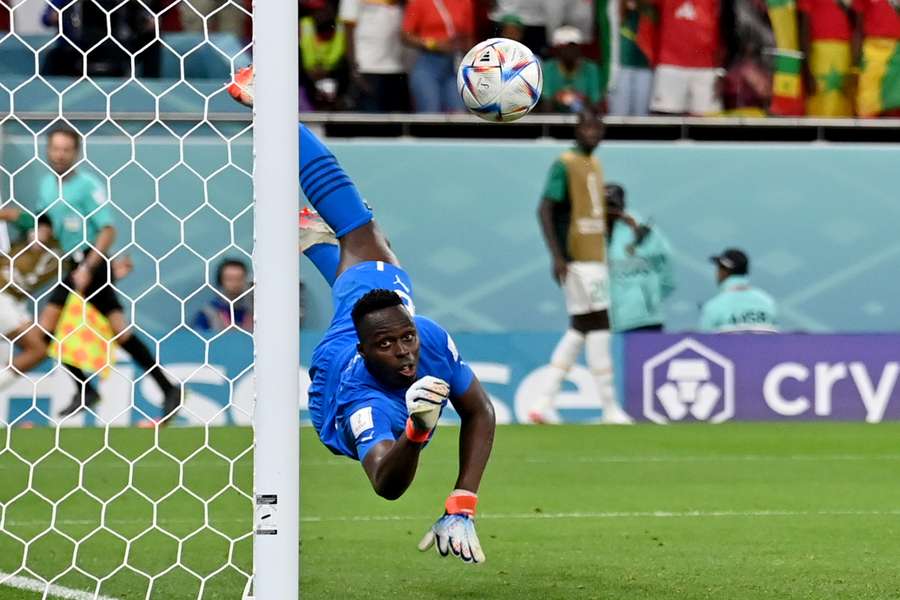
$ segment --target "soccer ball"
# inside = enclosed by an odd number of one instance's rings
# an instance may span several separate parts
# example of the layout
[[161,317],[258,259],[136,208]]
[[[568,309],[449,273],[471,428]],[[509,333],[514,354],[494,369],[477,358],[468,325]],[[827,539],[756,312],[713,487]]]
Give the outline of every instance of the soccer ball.
[[460,94],[465,105],[471,112],[484,120],[502,122],[516,121],[530,112],[539,101],[542,87],[542,73],[540,62],[526,46],[513,40],[502,38],[492,38],[477,44],[464,57],[458,71],[457,81]]
[[232,98],[246,106],[253,106],[254,80],[254,70],[252,65],[240,69],[234,75],[233,81],[227,87],[227,91]]

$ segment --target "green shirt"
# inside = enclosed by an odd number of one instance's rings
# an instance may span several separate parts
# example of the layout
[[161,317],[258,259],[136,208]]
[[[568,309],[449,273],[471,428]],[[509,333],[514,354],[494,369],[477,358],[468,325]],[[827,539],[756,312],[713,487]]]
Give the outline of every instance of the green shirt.
[[93,244],[102,228],[113,225],[113,214],[107,202],[105,187],[96,176],[80,171],[76,171],[62,181],[61,189],[57,175],[47,175],[41,182],[39,193],[38,212],[46,212],[52,223],[54,234],[64,253],[68,254],[74,251],[87,251],[89,242]]
[[580,60],[575,70],[570,73],[564,72],[559,61],[554,59],[545,63],[543,67],[543,95],[552,101],[555,107],[569,109],[569,107],[561,106],[556,102],[556,95],[565,90],[573,91],[581,95],[592,105],[600,101],[601,87],[599,67],[593,62],[585,59]]
[[640,19],[640,10],[631,10],[625,15],[620,28],[620,34],[619,38],[620,48],[620,64],[624,67],[649,69],[650,67],[648,59],[637,43],[637,37]]
[[772,332],[776,331],[776,306],[774,300],[766,293],[750,286],[747,277],[734,275],[721,282],[719,293],[704,304],[701,314],[700,329],[705,332],[734,332],[743,331]]

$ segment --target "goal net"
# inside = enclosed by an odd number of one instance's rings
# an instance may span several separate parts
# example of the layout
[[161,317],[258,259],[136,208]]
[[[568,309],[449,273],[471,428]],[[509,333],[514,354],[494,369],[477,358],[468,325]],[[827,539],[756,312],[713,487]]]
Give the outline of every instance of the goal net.
[[[296,216],[296,196],[285,194],[269,209],[253,176],[276,167],[271,185],[296,184],[284,160],[296,160],[296,142],[254,149],[255,136],[296,123],[296,112],[274,106],[266,126],[230,98],[225,88],[236,70],[257,60],[258,91],[296,65],[296,8],[273,2],[255,13],[275,29],[266,49],[251,44],[251,3],[237,0],[0,0],[0,354],[0,599],[41,598],[296,598],[296,490],[285,492],[274,479],[296,489],[296,451],[274,456],[274,443],[297,446],[289,428],[297,429],[297,376],[296,331],[297,309],[296,229],[271,232],[286,238],[255,243],[254,227]],[[267,556],[289,554],[281,569],[292,586],[268,578],[270,590],[281,585],[281,595],[260,591]],[[255,395],[280,384],[285,392],[260,415]],[[262,348],[286,348],[289,358],[272,359]],[[270,453],[264,468],[254,456],[263,449]],[[287,148],[289,156],[266,160]]]

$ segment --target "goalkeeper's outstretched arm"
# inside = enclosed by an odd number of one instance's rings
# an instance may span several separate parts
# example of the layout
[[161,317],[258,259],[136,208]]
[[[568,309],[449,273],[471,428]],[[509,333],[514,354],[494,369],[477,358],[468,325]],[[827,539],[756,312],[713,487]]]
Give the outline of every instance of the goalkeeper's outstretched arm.
[[492,449],[495,427],[495,414],[488,395],[476,376],[465,393],[450,400],[461,419],[461,425],[459,443],[459,470],[455,488],[477,493],[485,469]]

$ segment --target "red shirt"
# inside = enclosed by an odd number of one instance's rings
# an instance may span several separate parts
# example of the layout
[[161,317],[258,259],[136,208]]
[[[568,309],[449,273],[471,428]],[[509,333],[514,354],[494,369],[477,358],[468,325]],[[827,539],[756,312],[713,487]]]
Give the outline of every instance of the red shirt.
[[[411,0],[406,7],[403,24],[403,29],[406,33],[430,40],[443,41],[453,37],[472,36],[474,27],[473,5],[472,0]],[[454,30],[451,35],[450,26]]]
[[865,37],[878,37],[900,39],[900,16],[889,0],[853,0],[853,8],[862,18],[863,23],[862,28]]
[[811,39],[816,40],[836,40],[847,41],[851,40],[852,34],[851,22],[846,10],[842,8],[840,0],[798,0],[797,6],[798,10],[806,13],[809,20]]
[[659,36],[659,64],[691,68],[715,68],[721,66],[720,27],[720,0],[656,0],[660,11]]

